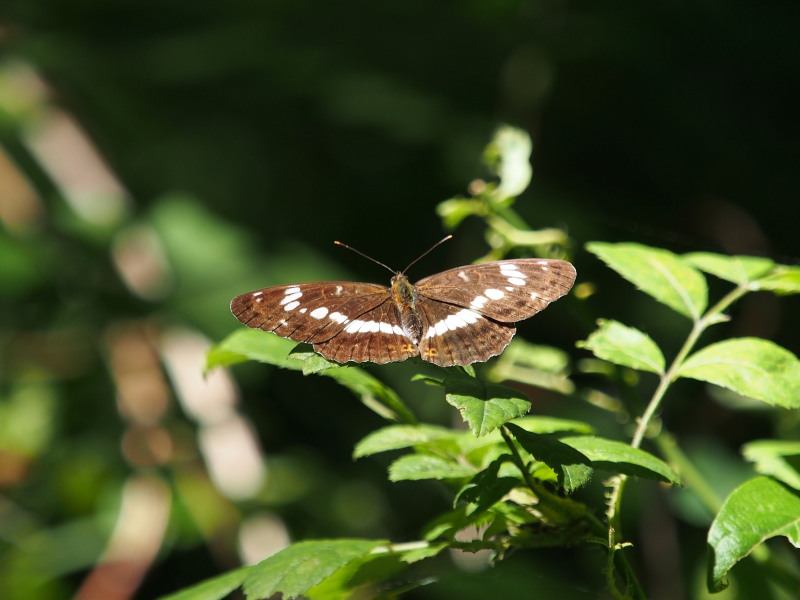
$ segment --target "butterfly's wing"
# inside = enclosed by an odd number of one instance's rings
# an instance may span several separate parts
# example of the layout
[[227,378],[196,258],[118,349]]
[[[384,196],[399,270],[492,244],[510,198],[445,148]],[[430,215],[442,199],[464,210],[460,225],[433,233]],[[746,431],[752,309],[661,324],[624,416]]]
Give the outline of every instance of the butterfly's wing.
[[328,359],[343,363],[348,361],[363,362],[371,362],[379,364],[401,361],[418,354],[417,346],[413,342],[403,331],[397,309],[392,301],[386,301],[346,324],[338,334],[324,342],[314,343],[314,349]]
[[531,317],[568,292],[574,283],[576,275],[575,269],[571,263],[561,260],[535,259],[513,259],[478,264],[451,269],[422,279],[415,286],[418,294],[430,299],[468,309],[501,323],[512,323]]
[[234,298],[231,304],[231,311],[242,323],[250,327],[262,329],[296,341],[314,344],[315,350],[327,358],[338,362],[355,361],[388,362],[401,360],[417,354],[416,348],[402,331],[397,313],[388,287],[374,284],[337,281],[330,281],[277,286],[251,292]]
[[422,336],[419,343],[419,353],[422,358],[440,366],[466,365],[485,361],[501,352],[511,340],[516,330],[513,324],[503,323],[485,317],[473,309],[434,300],[423,298],[418,299],[417,308],[424,326]]

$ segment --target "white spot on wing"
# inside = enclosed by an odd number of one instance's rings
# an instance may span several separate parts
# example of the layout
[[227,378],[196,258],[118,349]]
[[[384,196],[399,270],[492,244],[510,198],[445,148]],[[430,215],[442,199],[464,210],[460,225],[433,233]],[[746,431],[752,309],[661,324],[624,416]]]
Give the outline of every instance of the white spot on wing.
[[486,297],[482,296],[476,296],[478,297],[474,298],[470,304],[473,308],[480,309],[485,305],[488,300]]
[[[280,302],[281,305],[294,302],[303,295],[298,291],[292,294],[287,294]],[[291,288],[294,289],[299,289],[297,288]]]
[[311,310],[310,316],[311,316],[317,319],[321,319],[325,317],[328,313],[328,309],[325,307],[319,307],[312,311]]
[[334,312],[329,315],[330,318],[340,324],[346,323],[347,319],[348,318],[344,315],[338,312]]
[[252,295],[255,297],[261,296],[263,293],[263,291],[256,291],[258,292],[254,292]]
[[255,301],[258,302],[262,302],[263,300],[263,298],[261,297],[255,297]]
[[517,277],[509,277],[508,282],[514,285],[521,286],[526,284],[525,280],[521,278]]
[[284,308],[285,311],[289,311],[293,310],[298,307],[300,303],[297,301],[292,301],[287,304]]
[[307,308],[305,306],[298,311],[302,314],[305,314],[307,312]]
[[391,324],[383,322],[381,322],[380,324],[379,322],[379,327],[380,331],[384,333],[391,334],[393,333],[393,330]]
[[283,293],[287,296],[295,294],[300,294],[300,288],[297,286],[287,288]]
[[498,300],[504,297],[505,293],[499,289],[489,288],[484,291],[485,296],[493,300]]
[[469,279],[465,272],[463,270],[458,272],[458,277],[464,281],[468,283]]
[[345,327],[344,331],[350,333],[357,333],[360,329],[364,321],[358,320],[358,319],[351,322]]

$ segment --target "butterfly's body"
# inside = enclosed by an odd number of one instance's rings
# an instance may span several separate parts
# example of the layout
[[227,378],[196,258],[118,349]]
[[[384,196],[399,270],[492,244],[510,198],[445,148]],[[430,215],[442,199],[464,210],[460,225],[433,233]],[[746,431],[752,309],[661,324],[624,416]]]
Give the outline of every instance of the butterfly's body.
[[486,360],[502,351],[514,335],[516,322],[532,316],[569,291],[576,277],[575,268],[567,261],[539,259],[515,259],[459,267],[427,277],[412,285],[401,271],[395,274],[389,287],[374,284],[350,282],[316,282],[270,287],[236,297],[231,304],[232,313],[245,325],[266,330],[299,342],[309,342],[324,357],[341,363],[349,361],[383,363],[398,361],[418,355],[425,360],[442,366],[465,365]]

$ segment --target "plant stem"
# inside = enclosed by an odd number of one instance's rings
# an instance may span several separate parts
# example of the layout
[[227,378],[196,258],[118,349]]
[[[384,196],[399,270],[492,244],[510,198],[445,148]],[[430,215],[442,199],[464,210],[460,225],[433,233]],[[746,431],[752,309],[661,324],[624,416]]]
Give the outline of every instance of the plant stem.
[[[680,369],[704,331],[710,326],[724,320],[722,312],[750,290],[747,284],[740,284],[722,298],[701,317],[695,320],[689,334],[667,370],[661,375],[659,382],[642,415],[638,420],[637,426],[630,444],[634,448],[640,447],[647,430],[669,387],[679,376]],[[607,572],[608,584],[614,584],[613,559],[621,539],[619,517],[624,487],[627,477],[619,474],[611,485],[607,515],[609,562]],[[614,593],[619,591],[615,588],[609,589]]]

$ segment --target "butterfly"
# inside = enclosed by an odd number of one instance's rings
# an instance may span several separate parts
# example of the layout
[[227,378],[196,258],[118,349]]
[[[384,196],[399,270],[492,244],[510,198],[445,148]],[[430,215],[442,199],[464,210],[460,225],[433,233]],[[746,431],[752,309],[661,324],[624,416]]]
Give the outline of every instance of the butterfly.
[[424,278],[411,285],[404,272],[427,252],[401,271],[396,271],[366,256],[394,273],[389,287],[377,284],[346,281],[325,281],[274,286],[240,295],[231,301],[231,311],[238,320],[249,327],[261,329],[295,341],[310,343],[322,357],[338,362],[371,362],[381,364],[403,360],[416,356],[440,366],[466,365],[487,360],[503,351],[516,332],[515,323],[538,313],[570,290],[577,276],[573,264],[563,260],[530,258],[503,260],[457,267]]

